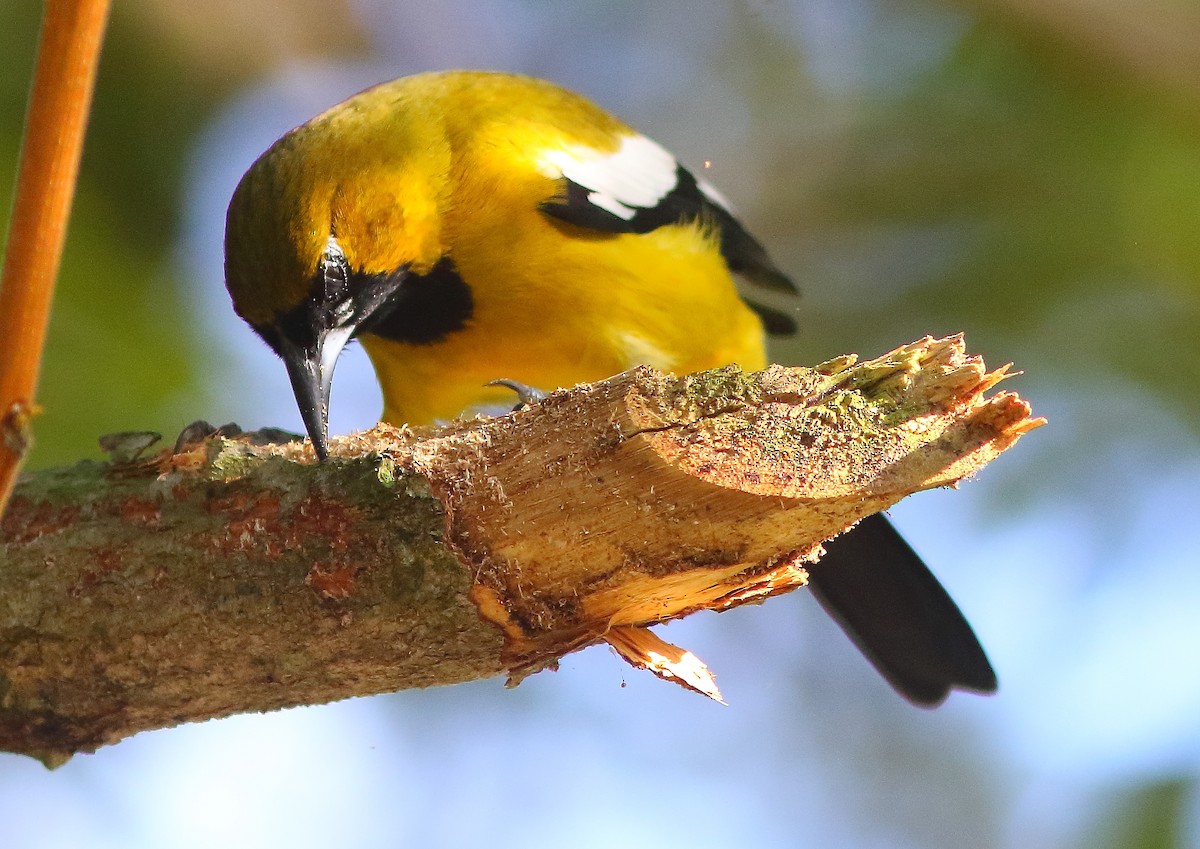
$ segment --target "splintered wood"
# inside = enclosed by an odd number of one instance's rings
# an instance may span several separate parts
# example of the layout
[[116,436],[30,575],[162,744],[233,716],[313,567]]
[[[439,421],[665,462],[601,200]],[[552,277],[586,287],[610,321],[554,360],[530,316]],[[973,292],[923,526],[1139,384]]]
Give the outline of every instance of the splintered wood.
[[448,541],[474,573],[472,595],[482,614],[506,634],[504,661],[515,681],[583,645],[606,639],[629,662],[718,698],[714,684],[696,684],[702,665],[689,653],[646,638],[647,652],[638,652],[636,630],[700,610],[721,610],[801,587],[808,578],[804,567],[822,554],[821,543],[915,491],[958,483],[1042,422],[1029,418],[1029,407],[1012,393],[983,396],[1007,375],[1006,368],[988,374],[979,358],[966,356],[960,337],[922,340],[864,364],[849,356],[813,369],[774,367],[751,376],[731,368],[678,378],[641,368],[602,383],[556,393],[540,405],[505,419],[467,424],[414,446],[412,469],[430,480],[447,511]]

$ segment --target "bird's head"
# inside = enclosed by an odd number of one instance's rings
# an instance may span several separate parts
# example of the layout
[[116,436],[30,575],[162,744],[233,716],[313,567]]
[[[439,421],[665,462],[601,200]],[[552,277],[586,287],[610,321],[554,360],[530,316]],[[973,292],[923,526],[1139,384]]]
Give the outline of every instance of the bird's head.
[[351,338],[392,309],[411,271],[429,266],[439,253],[433,205],[429,199],[429,159],[407,168],[399,130],[380,144],[378,118],[371,109],[346,109],[345,104],[285,135],[255,162],[240,181],[228,208],[225,241],[225,277],[235,310],[284,361],[305,427],[320,459],[328,455],[327,429],[328,409],[334,369],[340,353]]

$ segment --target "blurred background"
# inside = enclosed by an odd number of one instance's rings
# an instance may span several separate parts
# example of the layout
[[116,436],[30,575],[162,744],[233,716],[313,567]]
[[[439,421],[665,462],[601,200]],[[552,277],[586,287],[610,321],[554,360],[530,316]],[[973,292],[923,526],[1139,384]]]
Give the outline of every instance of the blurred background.
[[[960,491],[920,494],[892,513],[971,618],[1002,679],[998,697],[955,696],[939,711],[918,711],[897,698],[803,593],[670,625],[664,636],[697,652],[718,673],[727,708],[629,670],[606,649],[592,648],[508,691],[499,679],[147,733],[49,772],[32,760],[0,754],[0,845],[7,847],[625,846],[1016,847],[1200,847],[1200,558],[1192,532],[1200,496],[1200,5],[1180,0],[904,0],[617,1],[127,0],[115,4],[43,374],[34,468],[98,455],[98,434],[141,428],[173,434],[194,418],[301,429],[283,369],[230,310],[222,280],[223,211],[239,175],[280,132],[367,85],[425,69],[498,68],[546,77],[586,94],[706,172],[804,289],[798,340],[774,352],[776,361],[810,364],[850,350],[873,355],[926,334],[960,332],[994,367],[1012,359],[1026,374],[1010,384],[1051,421]],[[9,198],[41,3],[0,1],[0,195]],[[357,349],[339,367],[332,422],[336,433],[372,424],[380,405],[366,359]]]

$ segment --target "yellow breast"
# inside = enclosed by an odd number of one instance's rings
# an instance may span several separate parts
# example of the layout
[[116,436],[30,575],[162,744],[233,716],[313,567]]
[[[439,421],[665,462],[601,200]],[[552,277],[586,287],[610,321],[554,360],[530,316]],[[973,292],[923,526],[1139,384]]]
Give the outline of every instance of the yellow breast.
[[666,226],[647,234],[595,235],[564,232],[570,225],[560,225],[532,210],[530,214],[507,217],[500,226],[484,217],[465,229],[471,235],[450,253],[474,297],[474,314],[465,328],[431,345],[413,345],[365,335],[362,340],[378,374],[384,394],[384,421],[419,424],[453,417],[469,406],[512,401],[511,391],[483,387],[491,379],[508,378],[545,390],[601,379],[642,364],[681,374],[735,362],[750,370],[765,366],[765,342],[761,323],[738,297],[733,280],[707,234],[695,225]]

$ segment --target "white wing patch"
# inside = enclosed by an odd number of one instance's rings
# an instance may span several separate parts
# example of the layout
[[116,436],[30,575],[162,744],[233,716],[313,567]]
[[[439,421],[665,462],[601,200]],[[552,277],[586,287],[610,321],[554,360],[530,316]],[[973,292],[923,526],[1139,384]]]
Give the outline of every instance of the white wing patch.
[[553,179],[564,177],[588,190],[588,201],[625,221],[631,220],[639,210],[653,208],[676,187],[678,164],[671,153],[642,134],[622,137],[620,146],[614,151],[601,151],[580,144],[542,152],[539,158],[540,172]]

